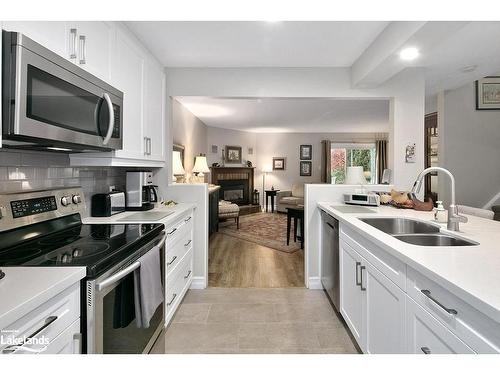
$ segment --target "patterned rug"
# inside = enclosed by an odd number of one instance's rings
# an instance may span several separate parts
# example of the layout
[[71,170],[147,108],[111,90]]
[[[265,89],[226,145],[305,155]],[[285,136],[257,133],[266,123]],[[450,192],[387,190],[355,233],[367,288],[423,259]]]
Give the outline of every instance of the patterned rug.
[[287,218],[287,214],[269,213],[257,213],[255,214],[240,216],[240,229],[236,229],[236,224],[233,219],[229,219],[225,222],[219,222],[219,232],[223,234],[228,235],[251,242],[264,246],[288,253],[292,253],[300,250],[300,241],[293,242],[293,219],[291,224],[290,241],[290,245],[286,246],[286,238]]

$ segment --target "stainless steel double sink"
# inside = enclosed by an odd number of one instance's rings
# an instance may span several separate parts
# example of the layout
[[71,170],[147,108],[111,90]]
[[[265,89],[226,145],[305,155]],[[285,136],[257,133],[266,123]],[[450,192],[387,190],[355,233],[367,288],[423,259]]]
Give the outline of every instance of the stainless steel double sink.
[[473,246],[478,245],[478,243],[461,238],[452,235],[441,233],[438,225],[427,223],[421,221],[404,218],[390,217],[384,218],[360,218],[360,220],[383,232],[388,234],[401,241],[415,245],[424,246]]

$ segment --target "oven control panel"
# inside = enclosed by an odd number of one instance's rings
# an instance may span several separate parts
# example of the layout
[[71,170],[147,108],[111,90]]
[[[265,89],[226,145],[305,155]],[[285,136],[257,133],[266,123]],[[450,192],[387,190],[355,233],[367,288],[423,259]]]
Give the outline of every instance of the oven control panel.
[[13,217],[16,218],[53,211],[57,210],[56,200],[55,196],[49,196],[45,197],[13,201],[10,202]]
[[36,190],[13,193],[0,194],[0,232],[11,229],[20,227],[38,222],[54,219],[60,217],[79,213],[83,215],[86,209],[82,191],[80,187],[74,187],[72,188],[62,188],[47,190]]

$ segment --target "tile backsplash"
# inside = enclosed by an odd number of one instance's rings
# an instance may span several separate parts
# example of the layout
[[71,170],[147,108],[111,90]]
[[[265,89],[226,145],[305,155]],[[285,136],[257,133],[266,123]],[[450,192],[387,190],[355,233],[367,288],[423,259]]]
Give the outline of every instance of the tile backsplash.
[[107,192],[110,186],[114,186],[118,189],[125,189],[126,169],[114,167],[70,167],[69,162],[69,156],[65,154],[45,152],[38,152],[15,150],[0,150],[0,193],[16,191],[49,188],[65,186],[81,186],[87,203],[87,209],[90,209],[90,199],[93,194]]

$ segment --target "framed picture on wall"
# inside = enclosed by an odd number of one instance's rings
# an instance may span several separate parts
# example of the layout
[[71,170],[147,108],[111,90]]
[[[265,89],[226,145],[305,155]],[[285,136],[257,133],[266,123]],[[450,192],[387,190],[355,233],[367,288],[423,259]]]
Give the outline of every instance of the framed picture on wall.
[[300,160],[312,160],[312,145],[300,145]]
[[180,152],[182,165],[185,165],[184,162],[185,146],[178,144],[174,143],[173,146],[173,151],[178,151]]
[[285,170],[286,168],[286,158],[284,157],[273,157],[273,170]]
[[312,176],[312,162],[310,161],[300,161],[300,176]]
[[477,81],[476,82],[476,110],[500,110],[500,77],[496,76],[494,77],[486,77]]
[[225,162],[229,164],[241,164],[242,162],[242,147],[238,146],[226,146],[225,149]]

